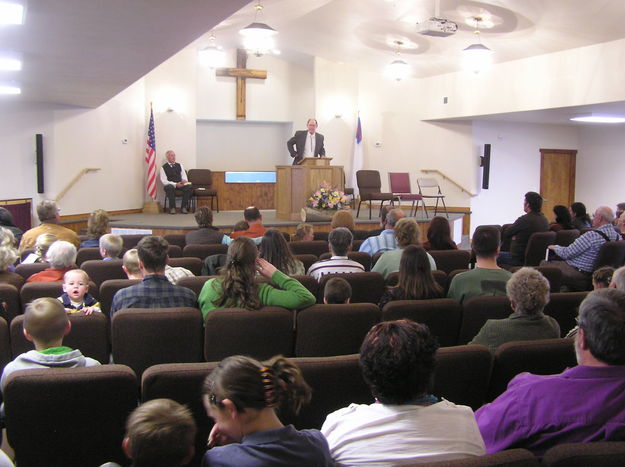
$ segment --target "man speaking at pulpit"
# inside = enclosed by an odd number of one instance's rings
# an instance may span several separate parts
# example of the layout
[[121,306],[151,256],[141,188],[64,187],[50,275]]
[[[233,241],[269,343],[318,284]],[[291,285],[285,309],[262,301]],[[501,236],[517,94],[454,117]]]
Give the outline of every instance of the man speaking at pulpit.
[[298,165],[306,157],[321,157],[325,156],[324,141],[324,136],[316,132],[317,127],[318,125],[316,119],[311,118],[307,122],[307,130],[296,131],[294,136],[287,141],[287,147],[292,158],[294,158],[293,165]]

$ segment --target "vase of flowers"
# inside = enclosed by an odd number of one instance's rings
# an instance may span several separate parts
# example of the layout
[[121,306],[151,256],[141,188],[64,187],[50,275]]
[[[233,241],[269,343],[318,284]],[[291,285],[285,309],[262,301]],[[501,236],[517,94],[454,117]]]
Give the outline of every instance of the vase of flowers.
[[308,200],[306,207],[302,209],[301,216],[303,222],[308,221],[329,221],[335,212],[342,209],[348,209],[349,201],[344,192],[324,181]]

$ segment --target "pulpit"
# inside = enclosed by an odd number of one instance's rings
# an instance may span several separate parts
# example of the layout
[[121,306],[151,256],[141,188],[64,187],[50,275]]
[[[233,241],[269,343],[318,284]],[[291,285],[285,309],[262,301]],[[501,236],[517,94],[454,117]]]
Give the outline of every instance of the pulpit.
[[315,191],[325,182],[342,191],[344,190],[343,166],[329,166],[332,157],[305,158],[300,165],[276,166],[276,182],[275,199],[276,217],[279,219],[296,221],[301,219],[301,210]]

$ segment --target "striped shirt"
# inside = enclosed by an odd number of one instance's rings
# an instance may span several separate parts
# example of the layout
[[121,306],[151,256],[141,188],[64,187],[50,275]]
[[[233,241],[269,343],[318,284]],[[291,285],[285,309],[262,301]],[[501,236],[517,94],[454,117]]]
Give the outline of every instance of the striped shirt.
[[[554,250],[556,254],[570,265],[580,270],[587,272],[592,272],[601,247],[606,241],[599,233],[593,231],[589,231],[579,237],[568,247],[556,246]],[[615,241],[620,240],[620,236],[611,224],[605,224],[596,229],[606,234],[610,241]]]
[[393,229],[386,229],[378,236],[370,237],[364,240],[359,249],[359,251],[368,253],[372,256],[381,251],[387,251],[397,249],[398,247],[394,231]]
[[346,256],[334,256],[329,259],[319,261],[312,264],[308,271],[308,275],[309,275],[320,281],[323,275],[338,273],[356,273],[365,271],[363,265],[355,261],[351,260]]

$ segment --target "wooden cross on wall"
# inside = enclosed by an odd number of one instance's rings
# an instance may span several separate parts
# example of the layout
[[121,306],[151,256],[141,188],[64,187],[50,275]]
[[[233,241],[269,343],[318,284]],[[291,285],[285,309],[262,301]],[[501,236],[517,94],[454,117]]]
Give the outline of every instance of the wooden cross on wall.
[[216,70],[216,76],[236,77],[236,120],[246,120],[246,78],[266,79],[267,75],[267,70],[255,70],[246,68],[247,58],[247,52],[241,49],[237,49],[237,53],[236,68],[221,68]]

